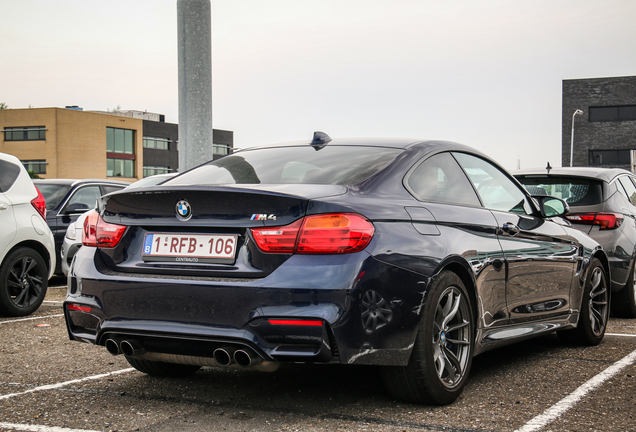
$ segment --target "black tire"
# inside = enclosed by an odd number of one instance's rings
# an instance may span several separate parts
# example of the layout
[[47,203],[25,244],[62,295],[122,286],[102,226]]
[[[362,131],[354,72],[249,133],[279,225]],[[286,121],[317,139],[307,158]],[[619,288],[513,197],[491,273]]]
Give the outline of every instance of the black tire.
[[141,360],[125,356],[130,365],[139,371],[150,375],[164,377],[180,377],[192,375],[202,368],[200,366],[179,364],[145,360]]
[[621,291],[612,293],[611,311],[613,316],[623,318],[636,318],[636,285],[635,281],[636,277],[636,260],[630,271],[630,276],[628,281]]
[[603,339],[609,316],[609,306],[610,294],[608,281],[605,269],[598,259],[594,258],[591,262],[585,284],[582,301],[580,308],[579,322],[577,328],[558,332],[558,335],[562,341],[568,344],[593,346],[599,344]]
[[42,257],[35,250],[28,248],[19,248],[6,256],[0,267],[0,314],[7,316],[23,316],[31,314],[39,308],[45,297],[48,285],[48,269]]
[[383,376],[386,387],[393,396],[406,402],[437,405],[449,404],[459,397],[467,381],[472,363],[475,334],[471,300],[460,278],[453,272],[443,270],[435,280],[426,296],[425,304],[422,310],[422,318],[408,365],[401,367],[383,367]]

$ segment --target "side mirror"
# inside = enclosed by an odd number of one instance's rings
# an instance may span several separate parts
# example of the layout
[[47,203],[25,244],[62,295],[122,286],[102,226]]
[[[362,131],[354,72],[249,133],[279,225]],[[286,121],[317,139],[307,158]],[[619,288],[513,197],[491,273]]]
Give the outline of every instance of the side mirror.
[[83,203],[74,203],[69,205],[64,209],[62,213],[64,214],[83,213],[90,209],[89,206]]
[[539,204],[539,208],[542,216],[547,218],[552,217],[556,217],[563,216],[570,212],[569,205],[565,201],[559,198],[549,196],[537,195],[533,195],[532,198]]

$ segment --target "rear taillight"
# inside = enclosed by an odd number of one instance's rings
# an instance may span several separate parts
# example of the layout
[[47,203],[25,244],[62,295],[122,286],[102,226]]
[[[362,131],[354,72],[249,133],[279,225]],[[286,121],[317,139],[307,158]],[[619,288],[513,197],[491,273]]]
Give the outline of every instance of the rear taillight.
[[36,190],[38,194],[38,196],[32,200],[31,199],[31,203],[38,213],[46,220],[46,204],[45,199],[37,187],[36,186]]
[[251,231],[257,245],[263,252],[278,253],[330,254],[351,253],[360,251],[368,245],[374,235],[374,226],[370,221],[361,215],[348,213],[338,213],[307,216],[287,226],[275,227],[252,228]]
[[106,223],[101,217],[97,211],[93,210],[87,214],[84,224],[82,234],[82,245],[105,248],[114,248],[119,242],[127,227],[122,225]]
[[273,325],[301,326],[322,326],[324,321],[319,320],[297,319],[268,319],[268,322]]
[[609,229],[616,229],[623,223],[623,215],[615,213],[579,213],[577,214],[569,214],[564,217],[570,221],[570,222],[578,224],[593,225],[598,225],[600,230]]
[[75,304],[68,304],[67,307],[68,310],[86,312],[91,312],[92,310],[92,308],[87,306],[83,306]]

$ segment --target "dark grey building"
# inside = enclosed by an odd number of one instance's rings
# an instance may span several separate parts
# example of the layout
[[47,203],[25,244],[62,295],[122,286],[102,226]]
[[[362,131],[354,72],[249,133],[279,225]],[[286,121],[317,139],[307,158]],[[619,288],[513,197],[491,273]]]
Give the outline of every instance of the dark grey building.
[[622,168],[632,171],[636,160],[636,76],[563,80],[562,111],[562,166],[570,166],[570,160],[573,114],[580,109],[582,113],[574,116],[573,166],[590,166]]
[[[160,174],[178,171],[179,164],[178,149],[178,125],[162,121],[158,121],[143,119],[143,177]],[[231,131],[213,129],[213,158],[216,159],[232,152],[233,146],[233,132]]]

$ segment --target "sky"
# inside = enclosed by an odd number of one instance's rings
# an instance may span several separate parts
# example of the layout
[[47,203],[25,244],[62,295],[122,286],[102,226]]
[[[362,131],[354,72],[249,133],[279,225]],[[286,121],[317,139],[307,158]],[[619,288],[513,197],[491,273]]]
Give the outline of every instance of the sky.
[[[477,148],[510,169],[561,165],[561,80],[636,75],[636,0],[416,0],[212,0],[212,107],[214,128],[234,131],[234,145],[238,148],[309,139],[317,129],[335,137],[400,137],[456,141]],[[0,100],[11,108],[80,106],[86,110],[133,109],[165,114],[167,122],[178,123],[177,0],[0,0]]]

